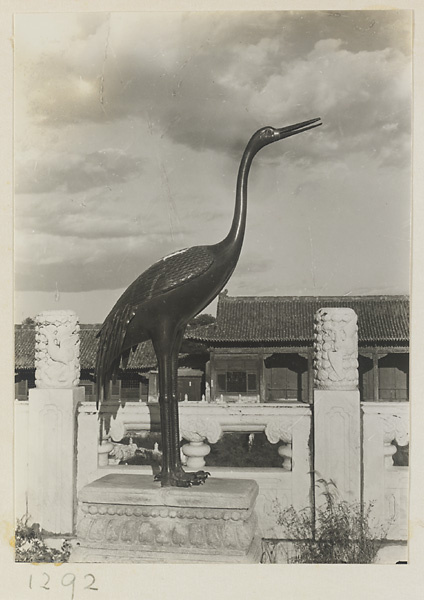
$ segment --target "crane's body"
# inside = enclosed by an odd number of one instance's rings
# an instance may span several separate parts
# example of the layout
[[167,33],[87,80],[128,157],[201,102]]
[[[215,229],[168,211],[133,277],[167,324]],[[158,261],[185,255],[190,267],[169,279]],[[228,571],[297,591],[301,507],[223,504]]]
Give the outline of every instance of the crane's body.
[[122,358],[125,366],[130,350],[143,341],[151,338],[158,361],[159,383],[159,398],[163,457],[161,473],[157,477],[163,486],[179,486],[186,487],[203,483],[209,474],[202,471],[186,474],[180,463],[177,387],[178,356],[187,322],[204,309],[222,290],[231,276],[239,259],[245,231],[247,208],[247,179],[251,163],[258,150],[267,144],[318,126],[320,118],[279,129],[268,127],[258,130],[251,138],[242,157],[238,175],[234,216],[230,231],[224,240],[214,245],[193,247],[176,252],[158,261],[138,277],[120,297],[106,319],[100,331],[96,367],[98,396],[99,402],[107,396],[108,384],[112,374],[116,372]]

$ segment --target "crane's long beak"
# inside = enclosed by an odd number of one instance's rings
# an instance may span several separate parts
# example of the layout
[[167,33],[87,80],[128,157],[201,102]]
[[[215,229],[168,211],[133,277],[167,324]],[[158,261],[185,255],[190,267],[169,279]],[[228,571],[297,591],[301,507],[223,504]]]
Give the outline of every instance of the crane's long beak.
[[279,135],[278,139],[283,139],[311,129],[322,125],[321,118],[316,118],[307,121],[301,122],[296,124],[281,128],[276,130]]

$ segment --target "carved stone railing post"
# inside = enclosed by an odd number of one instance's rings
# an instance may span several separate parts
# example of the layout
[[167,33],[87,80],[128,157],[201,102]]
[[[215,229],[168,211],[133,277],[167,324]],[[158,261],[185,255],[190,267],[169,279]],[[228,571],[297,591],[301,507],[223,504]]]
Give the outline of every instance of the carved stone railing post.
[[78,405],[77,428],[77,492],[85,485],[94,479],[98,476],[98,469],[101,465],[99,457],[100,429],[98,414],[95,403],[91,402],[83,402]]
[[220,438],[222,434],[222,429],[218,422],[212,418],[190,417],[181,419],[180,430],[181,437],[190,443],[182,445],[182,450],[187,459],[187,465],[188,469],[202,469],[205,465],[204,457],[210,453],[210,446],[205,443],[205,439],[211,443],[216,443]]
[[35,350],[36,388],[29,391],[29,474],[28,509],[33,520],[46,530],[53,533],[71,533],[74,528],[74,517],[76,482],[76,409],[78,402],[84,401],[84,387],[78,387],[80,370],[79,359],[79,327],[76,314],[71,311],[51,311],[40,313],[36,318],[36,346]]
[[363,460],[364,468],[363,477],[364,503],[371,503],[371,511],[372,525],[378,532],[383,525],[388,539],[406,540],[408,536],[408,501],[409,471],[408,467],[398,467],[393,465],[393,457],[397,450],[394,441],[400,446],[406,446],[409,441],[409,407],[407,402],[363,402],[362,406],[363,418]]
[[61,311],[45,311],[36,316],[35,374],[36,388],[71,388],[79,385],[80,369],[79,353],[80,349],[79,336],[79,326],[77,316],[73,311]]
[[323,308],[318,310],[315,316],[314,348],[315,352],[314,363],[314,379],[315,389],[326,390],[358,390],[358,350],[357,317],[354,311],[348,308]]
[[315,315],[314,340],[314,461],[315,479],[333,480],[342,498],[349,501],[359,501],[361,476],[360,472],[361,458],[360,426],[360,401],[358,387],[358,350],[357,317],[351,308],[320,308]]

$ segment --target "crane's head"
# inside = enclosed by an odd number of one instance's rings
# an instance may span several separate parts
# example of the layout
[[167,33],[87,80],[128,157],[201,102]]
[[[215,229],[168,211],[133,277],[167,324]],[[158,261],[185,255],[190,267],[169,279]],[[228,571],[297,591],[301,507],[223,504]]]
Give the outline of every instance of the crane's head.
[[258,150],[264,146],[274,142],[303,132],[321,125],[322,123],[320,118],[317,118],[302,122],[281,128],[276,128],[269,126],[264,127],[258,130],[252,137],[251,141]]

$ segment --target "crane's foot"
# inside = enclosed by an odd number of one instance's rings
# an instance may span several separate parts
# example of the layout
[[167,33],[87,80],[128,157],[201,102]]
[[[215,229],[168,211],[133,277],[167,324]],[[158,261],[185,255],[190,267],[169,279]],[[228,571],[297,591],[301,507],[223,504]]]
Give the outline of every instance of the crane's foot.
[[185,472],[182,468],[175,471],[165,472],[161,472],[156,475],[154,479],[156,481],[160,481],[162,487],[189,487],[198,485],[202,485],[210,474],[211,473],[205,471],[189,472]]

